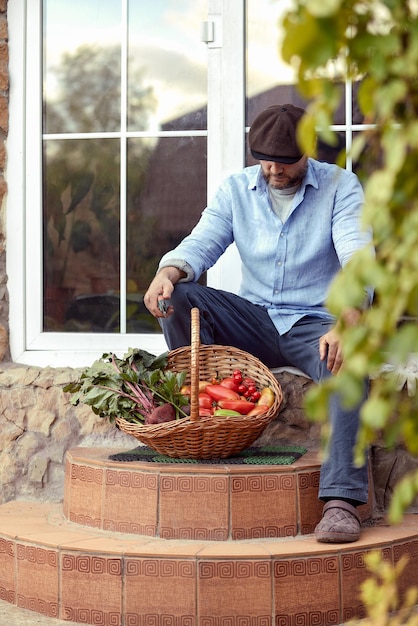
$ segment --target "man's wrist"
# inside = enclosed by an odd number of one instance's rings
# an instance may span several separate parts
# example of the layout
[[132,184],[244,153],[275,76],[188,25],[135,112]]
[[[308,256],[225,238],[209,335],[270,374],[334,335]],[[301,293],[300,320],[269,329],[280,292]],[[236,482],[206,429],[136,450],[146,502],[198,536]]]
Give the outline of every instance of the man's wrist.
[[170,268],[177,271],[172,275],[177,280],[173,281],[171,276],[169,274],[165,274],[174,282],[185,282],[192,281],[194,278],[194,272],[192,268],[186,261],[179,259],[168,259],[161,263],[158,270],[159,272],[167,268],[170,272]]

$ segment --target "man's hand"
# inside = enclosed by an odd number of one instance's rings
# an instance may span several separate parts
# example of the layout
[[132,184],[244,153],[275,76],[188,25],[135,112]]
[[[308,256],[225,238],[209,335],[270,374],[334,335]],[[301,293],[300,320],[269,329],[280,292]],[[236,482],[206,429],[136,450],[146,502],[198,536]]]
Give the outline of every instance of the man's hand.
[[337,374],[341,367],[343,362],[343,354],[340,336],[338,332],[338,328],[350,326],[355,326],[358,322],[361,316],[361,312],[353,308],[345,310],[336,326],[320,338],[319,343],[320,358],[323,360],[327,359],[327,368],[333,375]]
[[173,307],[167,303],[174,289],[174,284],[182,277],[186,274],[175,267],[165,267],[158,272],[149,286],[147,291],[144,296],[144,304],[153,316],[157,318],[165,318],[169,316],[174,312]]
[[341,344],[339,336],[335,329],[332,329],[324,335],[320,337],[319,344],[320,360],[327,360],[327,368],[333,375],[337,374],[340,369],[343,362],[343,356]]

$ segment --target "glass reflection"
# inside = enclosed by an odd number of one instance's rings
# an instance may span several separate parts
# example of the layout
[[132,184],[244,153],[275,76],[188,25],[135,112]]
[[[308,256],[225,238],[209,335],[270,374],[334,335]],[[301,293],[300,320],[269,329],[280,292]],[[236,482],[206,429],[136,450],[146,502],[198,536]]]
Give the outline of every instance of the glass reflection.
[[[296,89],[296,75],[294,69],[282,60],[280,53],[284,32],[281,24],[284,16],[292,6],[292,0],[281,0],[281,2],[271,2],[271,0],[246,0],[246,126],[250,126],[255,117],[263,110],[272,104],[289,103],[302,107],[306,106],[306,102]],[[331,59],[326,70],[330,81],[341,82],[341,96],[340,105],[335,114],[334,124],[345,124],[345,118],[344,85],[337,64]]]
[[[129,332],[134,332],[138,321],[129,311],[129,300],[135,292],[140,301],[156,271],[161,256],[180,242],[183,237],[193,228],[206,204],[207,184],[206,168],[207,141],[205,137],[161,138],[154,142],[148,139],[131,139],[128,144],[128,187],[127,242],[128,314],[127,324]],[[159,325],[154,328],[159,331]]]
[[121,3],[114,0],[43,0],[44,30],[44,133],[118,131],[120,126],[121,40],[120,41],[121,11]]
[[105,140],[87,140],[49,141],[44,144],[44,199],[43,206],[44,228],[44,330],[95,331],[106,329],[110,332],[117,330],[117,326],[110,317],[107,309],[112,308],[106,300],[107,296],[113,298],[119,289],[119,141],[111,139]]
[[[161,0],[150,2],[129,1],[128,95],[128,102],[133,103],[140,84],[143,92],[153,105],[152,113],[144,127],[143,119],[137,117],[135,106],[130,106],[128,113],[128,129],[132,131],[147,130],[153,132],[172,120],[181,120],[182,116],[205,106],[207,97],[207,46],[200,41],[200,25],[207,15],[206,0],[184,0],[174,3]],[[182,130],[173,125],[172,130]]]

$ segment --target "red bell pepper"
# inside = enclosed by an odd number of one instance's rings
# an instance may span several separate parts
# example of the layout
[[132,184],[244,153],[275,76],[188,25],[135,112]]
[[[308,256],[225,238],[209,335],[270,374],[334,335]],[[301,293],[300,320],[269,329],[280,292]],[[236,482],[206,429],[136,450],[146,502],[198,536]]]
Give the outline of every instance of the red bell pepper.
[[206,385],[206,393],[210,395],[213,399],[217,401],[222,400],[239,400],[239,395],[233,390],[219,384],[217,385]]
[[218,400],[218,406],[223,409],[227,409],[240,412],[240,414],[245,415],[251,411],[254,408],[255,404],[246,400],[242,400],[238,399],[238,400]]

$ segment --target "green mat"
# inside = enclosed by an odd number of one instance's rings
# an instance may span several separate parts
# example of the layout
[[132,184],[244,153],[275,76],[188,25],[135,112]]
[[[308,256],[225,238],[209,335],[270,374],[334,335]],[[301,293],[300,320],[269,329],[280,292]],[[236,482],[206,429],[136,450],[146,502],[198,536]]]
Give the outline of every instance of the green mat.
[[275,465],[291,465],[302,456],[306,453],[307,449],[302,446],[294,445],[279,445],[275,446],[270,446],[250,447],[235,455],[226,459],[222,458],[206,459],[195,459],[173,458],[159,453],[146,446],[140,446],[128,451],[115,453],[109,456],[110,460],[126,462],[130,462],[137,461],[155,463],[168,463],[205,465],[220,464]]

